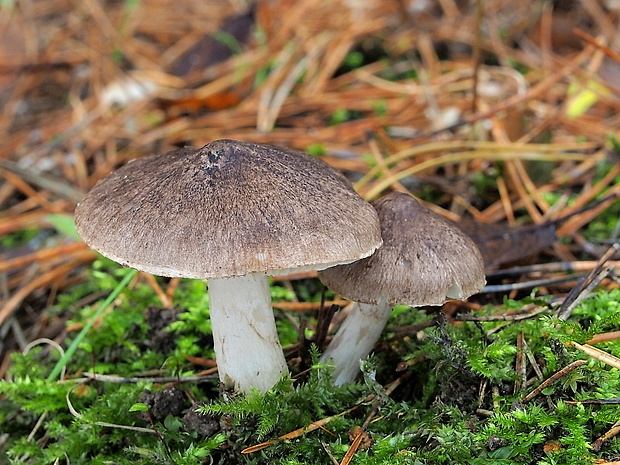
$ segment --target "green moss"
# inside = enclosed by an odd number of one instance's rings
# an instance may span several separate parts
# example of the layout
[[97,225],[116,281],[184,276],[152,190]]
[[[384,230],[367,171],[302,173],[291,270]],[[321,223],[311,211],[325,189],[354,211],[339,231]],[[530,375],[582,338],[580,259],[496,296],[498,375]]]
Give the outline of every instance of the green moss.
[[[0,431],[7,433],[0,461],[40,465],[61,461],[74,464],[109,463],[184,464],[209,462],[233,464],[331,464],[326,449],[340,462],[351,445],[350,432],[370,418],[367,429],[371,442],[355,453],[354,464],[583,464],[620,453],[617,439],[609,440],[602,453],[595,453],[589,446],[618,420],[616,405],[586,401],[617,398],[620,371],[590,359],[565,343],[572,340],[583,343],[596,333],[615,330],[620,322],[620,290],[598,291],[581,303],[567,322],[553,320],[550,300],[534,294],[520,301],[505,299],[503,310],[516,310],[532,303],[548,309],[547,314],[522,321],[467,321],[456,324],[440,324],[410,334],[401,330],[436,317],[422,309],[396,307],[373,357],[364,364],[366,375],[359,383],[338,387],[330,386],[330,367],[317,362],[319,355],[313,348],[313,369],[295,381],[286,378],[268,393],[234,397],[218,396],[216,380],[180,385],[183,411],[146,421],[137,405],[150,406],[142,397],[146,390],[156,393],[167,387],[146,381],[119,384],[103,380],[86,380],[79,374],[86,371],[131,378],[143,376],[187,376],[203,369],[188,362],[186,355],[213,356],[208,319],[208,294],[202,281],[183,280],[177,291],[174,304],[182,310],[167,330],[173,339],[172,350],[160,353],[147,345],[148,323],[144,317],[147,307],[159,304],[148,285],[136,284],[115,299],[115,308],[102,313],[66,365],[67,379],[61,382],[47,380],[51,367],[59,361],[60,353],[43,345],[24,355],[15,354],[8,378],[0,383]],[[94,265],[91,281],[73,289],[58,301],[62,311],[74,311],[71,325],[83,326],[96,314],[100,301],[79,309],[74,304],[92,289],[111,291],[130,272],[102,260]],[[515,373],[517,338],[523,336],[545,379],[574,360],[585,359],[589,362],[547,387],[543,393],[524,405],[520,400],[541,381],[530,369],[527,376],[535,381],[524,387]],[[181,416],[192,409],[191,398],[223,428],[204,436],[185,426]],[[298,335],[288,320],[278,317],[282,338],[291,343]],[[326,418],[322,427],[280,441],[276,438],[307,426]],[[296,286],[297,295],[315,299],[320,295],[310,282]],[[274,300],[294,298],[288,289],[272,286]],[[620,357],[620,342],[608,342],[598,347]],[[390,397],[384,395],[382,386],[400,377],[400,384]],[[276,442],[262,450],[245,454],[241,450],[271,440]],[[487,305],[476,316],[492,315],[502,308]],[[76,337],[71,332],[67,344]]]

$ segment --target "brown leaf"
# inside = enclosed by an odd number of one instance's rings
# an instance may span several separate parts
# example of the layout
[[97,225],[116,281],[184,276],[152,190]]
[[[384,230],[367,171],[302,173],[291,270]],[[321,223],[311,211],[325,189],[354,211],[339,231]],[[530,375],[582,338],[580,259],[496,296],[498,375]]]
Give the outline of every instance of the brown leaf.
[[218,40],[218,35],[225,34],[235,39],[238,44],[245,44],[250,36],[250,32],[254,24],[254,8],[250,8],[247,12],[240,14],[231,16],[225,19],[219,32],[215,34],[210,34],[202,36],[200,40],[185,53],[178,58],[171,66],[170,73],[177,76],[186,76],[215,64],[223,62],[232,56],[233,51],[229,45],[222,40]]
[[542,250],[552,245],[556,240],[556,222],[550,222],[537,225],[531,225],[520,227],[512,227],[495,224],[488,224],[467,220],[458,223],[462,230],[471,237],[481,251],[484,261],[486,272],[497,269],[500,265],[524,259],[535,255]]

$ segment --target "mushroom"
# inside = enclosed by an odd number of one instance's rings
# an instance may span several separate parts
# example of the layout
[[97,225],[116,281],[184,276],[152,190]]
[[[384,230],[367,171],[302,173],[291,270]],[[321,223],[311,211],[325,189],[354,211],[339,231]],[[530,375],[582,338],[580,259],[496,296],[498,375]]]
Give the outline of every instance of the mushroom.
[[228,140],[216,140],[199,149],[186,148],[133,160],[96,184],[75,210],[77,232],[89,246],[114,261],[159,276],[207,279],[210,298],[210,313],[219,378],[225,387],[248,393],[253,387],[266,392],[288,371],[278,338],[272,309],[267,275],[284,274],[292,271],[320,269],[357,260],[373,253],[381,243],[378,217],[373,208],[357,195],[346,178],[330,166],[306,153],[286,148]]
[[359,371],[359,361],[367,357],[381,334],[393,305],[409,305],[413,306],[442,305],[448,298],[463,299],[479,291],[485,285],[485,280],[482,256],[473,241],[453,224],[426,208],[410,195],[394,192],[375,202],[374,206],[380,218],[383,244],[372,256],[347,265],[336,266],[319,272],[319,278],[326,286],[344,297],[355,301],[348,316],[333,338],[322,356],[322,361],[333,360],[334,367],[333,380],[336,385],[352,382]]

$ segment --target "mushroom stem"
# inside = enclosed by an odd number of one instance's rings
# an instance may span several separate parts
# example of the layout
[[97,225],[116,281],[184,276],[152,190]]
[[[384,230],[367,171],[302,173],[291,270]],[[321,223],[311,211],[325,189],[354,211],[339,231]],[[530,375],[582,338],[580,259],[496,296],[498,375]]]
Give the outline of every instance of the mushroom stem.
[[357,302],[353,304],[350,314],[342,324],[320,359],[324,362],[332,359],[335,369],[332,376],[332,380],[335,385],[340,385],[353,382],[360,371],[359,361],[366,358],[372,350],[387,322],[391,309],[386,300],[382,300],[376,304],[368,304]]
[[273,313],[267,276],[262,274],[252,274],[240,277],[208,279],[210,301],[210,313],[216,358],[220,380],[226,386],[245,393],[249,393],[252,387],[264,392],[272,387],[288,369],[278,337]]

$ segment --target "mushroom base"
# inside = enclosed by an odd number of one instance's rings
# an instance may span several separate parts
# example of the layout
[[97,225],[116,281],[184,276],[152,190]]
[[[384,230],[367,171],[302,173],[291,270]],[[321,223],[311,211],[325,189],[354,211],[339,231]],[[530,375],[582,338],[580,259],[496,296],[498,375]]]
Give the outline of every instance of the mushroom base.
[[273,387],[287,370],[287,366],[278,337],[271,302],[268,280],[266,276],[255,274],[240,277],[209,279],[208,284],[210,300],[210,313],[216,358],[220,380],[225,387],[246,393],[255,388],[263,392]]
[[333,384],[338,385],[353,382],[360,371],[359,362],[369,355],[380,336],[390,314],[391,309],[385,300],[376,304],[366,304],[357,302],[353,304],[350,314],[342,324],[320,359],[324,362],[332,359],[335,369],[332,376]]

